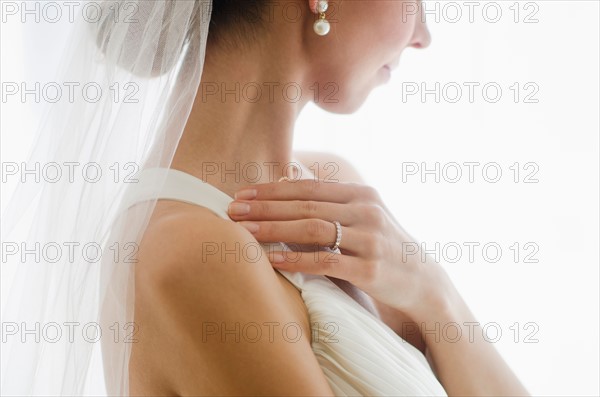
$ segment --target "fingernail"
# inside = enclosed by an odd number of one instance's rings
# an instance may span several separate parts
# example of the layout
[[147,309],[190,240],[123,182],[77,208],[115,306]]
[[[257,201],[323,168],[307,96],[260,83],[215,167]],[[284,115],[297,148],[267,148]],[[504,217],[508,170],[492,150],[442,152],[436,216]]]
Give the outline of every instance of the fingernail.
[[229,213],[232,215],[245,215],[249,213],[250,211],[250,205],[246,203],[242,203],[232,202],[229,206]]
[[255,223],[249,222],[241,222],[237,223],[239,224],[245,228],[252,233],[254,233],[258,232],[259,228],[259,225]]
[[244,189],[235,193],[234,197],[236,198],[234,199],[245,200],[251,200],[257,197],[257,190],[255,189]]
[[271,255],[271,261],[274,263],[281,263],[285,261],[285,257],[284,256],[280,254],[275,253]]

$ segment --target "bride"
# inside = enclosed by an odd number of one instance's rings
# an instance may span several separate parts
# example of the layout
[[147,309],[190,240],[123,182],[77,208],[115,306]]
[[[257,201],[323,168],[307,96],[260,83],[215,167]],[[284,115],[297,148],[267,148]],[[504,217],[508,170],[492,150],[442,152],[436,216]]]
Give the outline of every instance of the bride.
[[[126,72],[141,88],[139,92],[161,118],[141,128],[153,115],[112,103],[108,113],[116,115],[114,124],[101,117],[99,123],[80,124],[107,140],[86,138],[87,142],[111,142],[111,131],[118,131],[116,151],[85,152],[82,156],[106,166],[135,157],[141,166],[134,183],[83,187],[73,193],[83,209],[61,222],[83,225],[105,224],[111,237],[101,241],[137,241],[134,265],[122,261],[102,262],[102,269],[66,267],[70,286],[52,310],[64,312],[60,319],[95,319],[102,325],[102,365],[94,366],[95,350],[55,349],[62,358],[36,353],[26,365],[13,354],[3,367],[4,376],[21,372],[16,378],[3,382],[3,392],[79,394],[90,390],[89,374],[100,374],[108,394],[159,395],[523,395],[528,393],[492,345],[484,339],[478,323],[443,268],[426,255],[407,255],[405,249],[415,241],[399,224],[372,187],[366,186],[353,166],[342,158],[322,153],[293,152],[294,125],[306,103],[313,102],[325,110],[343,115],[357,111],[375,87],[386,83],[406,47],[426,48],[431,40],[418,1],[229,0],[129,2],[112,2],[102,10],[110,15],[96,24],[96,45],[107,65],[115,64],[113,77]],[[119,30],[120,19],[125,19],[126,3],[133,3],[136,18],[146,26]],[[132,344],[114,336],[113,323],[122,331],[133,324]],[[37,373],[36,387],[25,385],[27,374]],[[97,104],[84,103],[85,109],[108,112]],[[95,294],[71,294],[92,285]],[[112,208],[117,197],[121,201],[115,212],[94,210]],[[70,121],[89,113],[69,111]],[[152,89],[152,77],[168,83]],[[47,276],[36,285],[53,287]],[[77,188],[44,192],[56,195]],[[53,312],[47,311],[44,320],[49,322]],[[110,195],[95,195],[101,188]],[[42,221],[51,224],[51,213]]]

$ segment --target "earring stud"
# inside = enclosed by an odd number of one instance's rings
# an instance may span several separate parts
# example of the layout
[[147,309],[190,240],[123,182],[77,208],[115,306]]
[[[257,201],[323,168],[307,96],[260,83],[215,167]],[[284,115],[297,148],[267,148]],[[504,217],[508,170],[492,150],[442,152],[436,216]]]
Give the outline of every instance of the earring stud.
[[320,36],[324,36],[328,34],[330,30],[330,24],[326,17],[325,13],[328,9],[329,5],[327,0],[319,0],[317,4],[317,11],[320,13],[319,18],[314,24],[314,32]]

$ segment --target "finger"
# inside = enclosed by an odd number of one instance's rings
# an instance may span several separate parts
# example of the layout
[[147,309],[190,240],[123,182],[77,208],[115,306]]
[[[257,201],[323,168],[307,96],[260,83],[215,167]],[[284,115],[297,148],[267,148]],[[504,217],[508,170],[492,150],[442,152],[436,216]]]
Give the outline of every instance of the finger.
[[347,206],[341,204],[315,201],[274,201],[252,200],[236,200],[229,205],[228,209],[228,213],[231,218],[238,221],[245,220],[255,220],[259,221],[270,220],[276,221],[318,218],[328,221],[332,221],[336,220],[345,224],[352,224],[356,221],[357,213]]
[[[294,244],[313,245],[317,247],[332,247],[336,241],[337,231],[334,223],[318,219],[308,219],[306,220],[264,222],[239,222],[238,224],[250,231],[259,242],[283,242],[289,245]],[[339,247],[354,254],[361,255],[361,248],[366,256],[364,241],[369,241],[362,233],[353,228],[341,226],[342,232],[342,238]]]
[[325,251],[307,252],[281,251],[268,252],[273,268],[293,272],[301,272],[311,274],[328,276],[346,280],[357,286],[368,283],[374,273],[375,266],[369,262],[356,257],[337,254]]
[[240,190],[236,194],[236,198],[264,200],[309,200],[339,203],[347,203],[358,200],[378,200],[379,196],[376,191],[372,187],[355,183],[348,183],[329,180],[309,179],[303,179],[252,185]]

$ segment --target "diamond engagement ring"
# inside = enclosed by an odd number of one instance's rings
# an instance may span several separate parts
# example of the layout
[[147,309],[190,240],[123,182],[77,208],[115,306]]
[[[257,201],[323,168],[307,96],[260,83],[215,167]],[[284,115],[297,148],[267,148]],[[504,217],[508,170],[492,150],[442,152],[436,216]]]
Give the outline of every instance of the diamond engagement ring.
[[336,227],[336,240],[333,246],[329,248],[332,250],[333,251],[334,251],[338,249],[341,242],[342,235],[342,231],[340,223],[338,221],[334,221],[332,222]]

